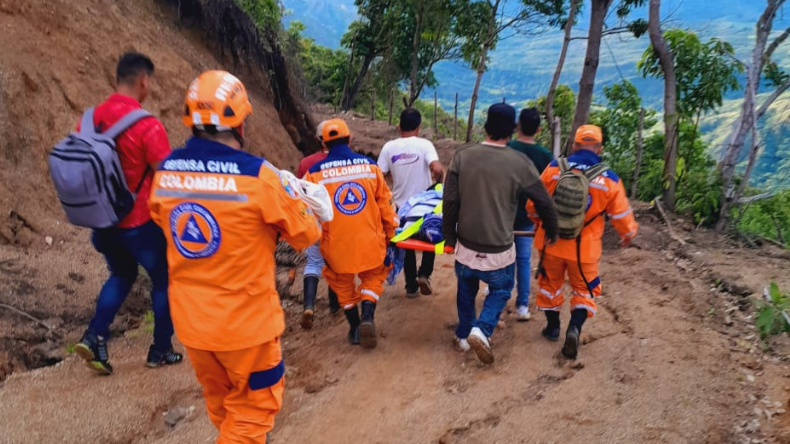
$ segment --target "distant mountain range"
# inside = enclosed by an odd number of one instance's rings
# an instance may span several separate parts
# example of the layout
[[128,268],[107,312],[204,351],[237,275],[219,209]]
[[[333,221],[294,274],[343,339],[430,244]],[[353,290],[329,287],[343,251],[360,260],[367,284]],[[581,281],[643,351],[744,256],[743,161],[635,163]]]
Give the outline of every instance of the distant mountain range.
[[[562,41],[561,30],[552,30],[537,36],[517,35],[501,42],[493,53],[489,69],[484,77],[479,102],[482,106],[505,99],[510,103],[518,105],[546,93],[556,64]],[[704,41],[714,36],[734,44],[738,57],[747,60],[751,51],[755,24],[766,4],[762,0],[663,0],[662,13],[666,20],[664,28],[677,27],[696,31]],[[602,87],[627,79],[638,87],[646,105],[661,109],[663,83],[658,80],[641,78],[636,71],[636,63],[649,45],[647,36],[637,39],[624,35],[604,37],[596,83],[596,96],[601,97]],[[320,44],[338,48],[340,39],[357,14],[353,0],[282,0],[288,13],[283,21],[299,20],[307,26],[306,34]],[[451,109],[455,94],[459,94],[462,109],[467,108],[475,78],[474,71],[461,63],[444,62],[437,65],[435,71],[439,84],[437,91],[442,106]],[[707,118],[702,127],[710,132],[709,140],[714,151],[720,150],[724,142],[720,133],[728,131],[730,119],[737,114],[737,104],[727,103],[721,112]],[[576,89],[583,65],[586,46],[585,40],[575,40],[571,43],[561,81]],[[589,5],[586,0],[572,35],[586,36]],[[781,146],[767,147],[771,152],[790,155],[790,145],[785,137],[770,137],[770,141]],[[782,65],[790,65],[790,42],[777,51],[776,58]],[[780,30],[790,26],[790,10],[786,16],[782,10],[774,28]],[[790,127],[783,120],[767,126],[777,132],[776,125],[780,125],[782,133],[790,136]],[[631,19],[647,18],[647,7],[633,11]],[[783,110],[790,107],[790,98],[782,98],[775,106]],[[756,172],[757,182],[765,182],[759,178],[772,173],[762,168]],[[729,99],[737,100],[743,93],[739,91],[730,94]],[[768,116],[769,120],[787,112],[775,112]],[[434,92],[426,91],[426,97]]]

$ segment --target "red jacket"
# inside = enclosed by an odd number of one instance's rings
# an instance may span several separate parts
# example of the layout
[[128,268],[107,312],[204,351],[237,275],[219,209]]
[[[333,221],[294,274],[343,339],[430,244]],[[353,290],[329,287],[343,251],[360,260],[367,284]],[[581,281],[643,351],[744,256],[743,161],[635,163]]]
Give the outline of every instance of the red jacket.
[[[150,193],[154,171],[153,167],[146,169],[147,166],[159,163],[169,155],[171,150],[164,126],[157,118],[149,117],[139,121],[128,129],[117,138],[116,144],[127,185],[133,193],[142,182],[133,210],[116,226],[120,228],[133,228],[143,225],[152,220],[146,203]],[[130,97],[114,93],[104,102],[96,107],[94,113],[94,124],[97,130],[102,131],[106,130],[128,113],[142,107],[138,101]]]
[[312,166],[319,162],[327,158],[328,152],[320,151],[305,157],[301,160],[297,170],[296,176],[301,179],[304,178]]

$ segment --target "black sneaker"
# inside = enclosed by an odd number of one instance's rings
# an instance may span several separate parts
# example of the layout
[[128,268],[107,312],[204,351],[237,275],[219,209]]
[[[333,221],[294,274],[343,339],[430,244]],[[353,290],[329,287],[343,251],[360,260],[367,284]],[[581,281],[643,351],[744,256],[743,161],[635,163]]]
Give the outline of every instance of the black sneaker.
[[152,345],[149,349],[146,366],[150,368],[155,368],[178,364],[182,362],[183,358],[183,355],[175,352],[172,348],[166,351],[155,351]]
[[108,360],[108,352],[106,339],[89,332],[86,332],[80,341],[75,347],[75,353],[84,359],[87,366],[99,374],[109,375],[113,373],[113,369]]
[[570,325],[566,333],[566,337],[564,345],[562,349],[562,354],[567,358],[572,360],[576,359],[578,355],[579,337],[580,334],[578,328]]
[[422,276],[420,276],[417,281],[420,292],[423,295],[432,295],[433,292],[432,287],[430,282],[430,278]]
[[560,328],[551,328],[547,326],[541,332],[542,336],[551,341],[558,341],[560,336]]

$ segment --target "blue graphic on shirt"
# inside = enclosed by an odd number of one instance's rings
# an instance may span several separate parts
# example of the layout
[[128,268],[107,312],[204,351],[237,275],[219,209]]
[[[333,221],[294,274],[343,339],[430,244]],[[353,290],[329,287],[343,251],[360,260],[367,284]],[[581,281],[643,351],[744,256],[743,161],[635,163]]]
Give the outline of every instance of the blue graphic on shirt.
[[363,210],[367,202],[367,193],[363,186],[354,182],[348,182],[341,185],[335,192],[333,199],[335,207],[343,214],[348,215],[353,215],[357,214]]

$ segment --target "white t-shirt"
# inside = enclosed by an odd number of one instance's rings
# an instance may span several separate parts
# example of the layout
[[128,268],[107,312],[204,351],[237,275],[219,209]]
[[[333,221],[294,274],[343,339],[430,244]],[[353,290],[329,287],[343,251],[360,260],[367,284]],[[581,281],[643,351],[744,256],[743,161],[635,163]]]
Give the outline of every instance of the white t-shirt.
[[384,145],[379,156],[378,165],[384,174],[391,173],[393,178],[393,197],[398,207],[402,206],[409,198],[429,188],[434,183],[429,167],[432,162],[438,161],[438,155],[434,146],[429,140],[418,137],[409,137],[407,138],[399,138],[389,142]]

